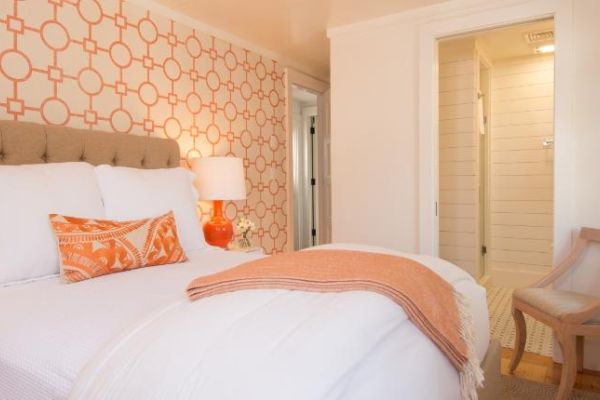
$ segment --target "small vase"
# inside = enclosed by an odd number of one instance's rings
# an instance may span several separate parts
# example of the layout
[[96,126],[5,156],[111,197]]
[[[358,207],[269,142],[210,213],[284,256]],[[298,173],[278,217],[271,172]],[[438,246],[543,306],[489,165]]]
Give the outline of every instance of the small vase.
[[241,249],[251,248],[251,243],[249,239],[246,237],[244,236],[238,240],[238,247]]

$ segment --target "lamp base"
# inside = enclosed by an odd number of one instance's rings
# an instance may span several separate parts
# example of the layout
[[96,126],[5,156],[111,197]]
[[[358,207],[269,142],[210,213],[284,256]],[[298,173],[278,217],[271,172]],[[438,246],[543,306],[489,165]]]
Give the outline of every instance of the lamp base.
[[214,208],[213,215],[209,221],[207,221],[203,227],[204,236],[206,241],[209,245],[216,246],[223,248],[226,248],[233,238],[233,228],[232,223],[222,214],[222,200],[214,200]]

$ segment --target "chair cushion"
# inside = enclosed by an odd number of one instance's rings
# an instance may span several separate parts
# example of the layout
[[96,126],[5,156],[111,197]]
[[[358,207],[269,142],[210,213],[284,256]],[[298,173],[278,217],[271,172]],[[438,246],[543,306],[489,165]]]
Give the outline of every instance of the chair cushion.
[[[542,288],[523,288],[514,290],[513,296],[537,309],[559,319],[562,315],[577,312],[581,310],[599,299],[596,297],[574,292]],[[587,324],[600,324],[600,314],[585,323]]]

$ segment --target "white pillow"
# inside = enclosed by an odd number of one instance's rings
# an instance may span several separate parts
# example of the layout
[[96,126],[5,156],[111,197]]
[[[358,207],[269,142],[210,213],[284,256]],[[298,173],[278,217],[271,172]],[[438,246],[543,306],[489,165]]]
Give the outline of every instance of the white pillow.
[[56,241],[51,229],[48,214],[55,213],[71,216],[95,218],[104,218],[104,211],[99,187],[96,180],[93,165],[81,162],[45,164],[10,166],[0,166],[0,285],[17,281],[31,279],[59,273],[59,261]]
[[155,217],[172,210],[175,216],[180,242],[186,252],[207,247],[196,210],[197,193],[193,187],[193,173],[183,168],[153,169],[141,169],[100,165],[95,168],[96,174],[101,191],[107,219],[130,220]]

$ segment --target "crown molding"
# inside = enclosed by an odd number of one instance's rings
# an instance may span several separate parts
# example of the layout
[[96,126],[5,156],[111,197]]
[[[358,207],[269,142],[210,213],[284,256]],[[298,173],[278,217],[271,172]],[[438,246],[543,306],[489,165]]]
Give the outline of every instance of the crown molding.
[[455,14],[465,14],[518,4],[527,3],[533,0],[452,0],[423,7],[410,9],[384,16],[354,23],[337,27],[332,27],[327,29],[327,35],[330,39],[344,34],[364,32],[373,29],[382,28],[394,24],[409,22],[416,23],[420,23],[435,20],[437,15],[447,18]]

